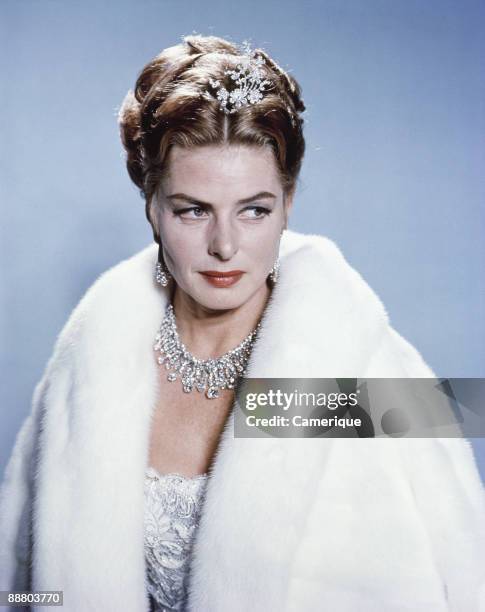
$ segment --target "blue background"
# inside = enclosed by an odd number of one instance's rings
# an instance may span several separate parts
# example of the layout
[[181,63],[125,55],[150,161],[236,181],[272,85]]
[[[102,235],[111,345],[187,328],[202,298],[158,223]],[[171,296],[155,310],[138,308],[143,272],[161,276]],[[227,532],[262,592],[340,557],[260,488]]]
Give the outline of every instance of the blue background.
[[[471,1],[375,0],[228,2],[139,1],[88,2],[4,0],[0,3],[1,120],[1,358],[0,469],[4,467],[20,423],[29,411],[33,387],[41,375],[56,337],[76,303],[100,273],[152,241],[141,198],[127,176],[116,121],[116,110],[144,64],[165,47],[178,43],[183,33],[213,34],[263,47],[301,82],[306,106],[307,151],[290,227],[299,231],[325,234],[336,241],[349,261],[382,298],[395,328],[416,346],[439,377],[485,377],[484,257],[485,133],[485,3]],[[473,441],[481,469],[485,476],[485,448],[483,440]]]

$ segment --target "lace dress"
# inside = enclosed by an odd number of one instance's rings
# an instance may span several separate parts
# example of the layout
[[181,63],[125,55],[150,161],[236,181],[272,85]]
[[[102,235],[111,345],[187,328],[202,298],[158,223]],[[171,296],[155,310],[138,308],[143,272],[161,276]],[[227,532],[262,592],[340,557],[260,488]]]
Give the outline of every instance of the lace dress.
[[147,588],[150,596],[151,608],[154,612],[164,612],[181,611],[185,609],[187,596],[188,572],[193,541],[200,517],[208,476],[204,474],[189,478],[175,473],[161,474],[152,467],[148,467],[145,474],[145,531],[144,542],[147,578]]

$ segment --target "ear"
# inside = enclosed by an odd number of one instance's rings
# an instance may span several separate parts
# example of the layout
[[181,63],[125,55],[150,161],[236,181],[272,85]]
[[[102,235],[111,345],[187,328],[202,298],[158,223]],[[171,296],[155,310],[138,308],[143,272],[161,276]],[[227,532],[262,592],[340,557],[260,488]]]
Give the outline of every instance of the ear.
[[160,238],[159,215],[159,208],[155,196],[153,196],[150,203],[147,207],[147,217],[152,227],[153,234],[155,242],[160,243]]

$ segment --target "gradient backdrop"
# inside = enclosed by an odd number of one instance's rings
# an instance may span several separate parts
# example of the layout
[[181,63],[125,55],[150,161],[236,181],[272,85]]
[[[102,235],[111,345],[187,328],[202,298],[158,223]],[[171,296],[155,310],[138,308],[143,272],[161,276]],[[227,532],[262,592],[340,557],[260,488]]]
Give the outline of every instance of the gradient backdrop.
[[[439,377],[485,377],[484,257],[485,145],[485,3],[471,0],[376,0],[197,2],[150,0],[99,2],[85,1],[0,0],[1,124],[1,327],[0,468],[2,472],[17,432],[30,407],[33,388],[42,373],[56,337],[78,300],[102,271],[139,250],[152,240],[142,201],[125,170],[115,117],[118,106],[144,64],[163,48],[178,43],[183,33],[213,34],[262,46],[301,82],[306,106],[307,152],[290,227],[299,231],[325,234],[337,242],[346,257],[381,297],[396,329],[416,346]],[[483,477],[485,477],[485,441],[473,440]]]

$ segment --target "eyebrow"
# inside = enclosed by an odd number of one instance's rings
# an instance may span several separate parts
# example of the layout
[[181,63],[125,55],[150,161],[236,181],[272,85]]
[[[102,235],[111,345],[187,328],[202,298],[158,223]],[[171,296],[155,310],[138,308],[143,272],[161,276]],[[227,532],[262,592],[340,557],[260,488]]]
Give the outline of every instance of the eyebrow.
[[[187,202],[204,206],[209,207],[213,206],[209,203],[205,202],[189,196],[183,193],[176,193],[169,195],[165,197],[170,200],[175,199],[183,200]],[[266,191],[262,191],[252,196],[239,200],[236,204],[244,204],[249,203],[256,200],[266,198],[271,198],[276,199],[276,197],[273,193]]]

